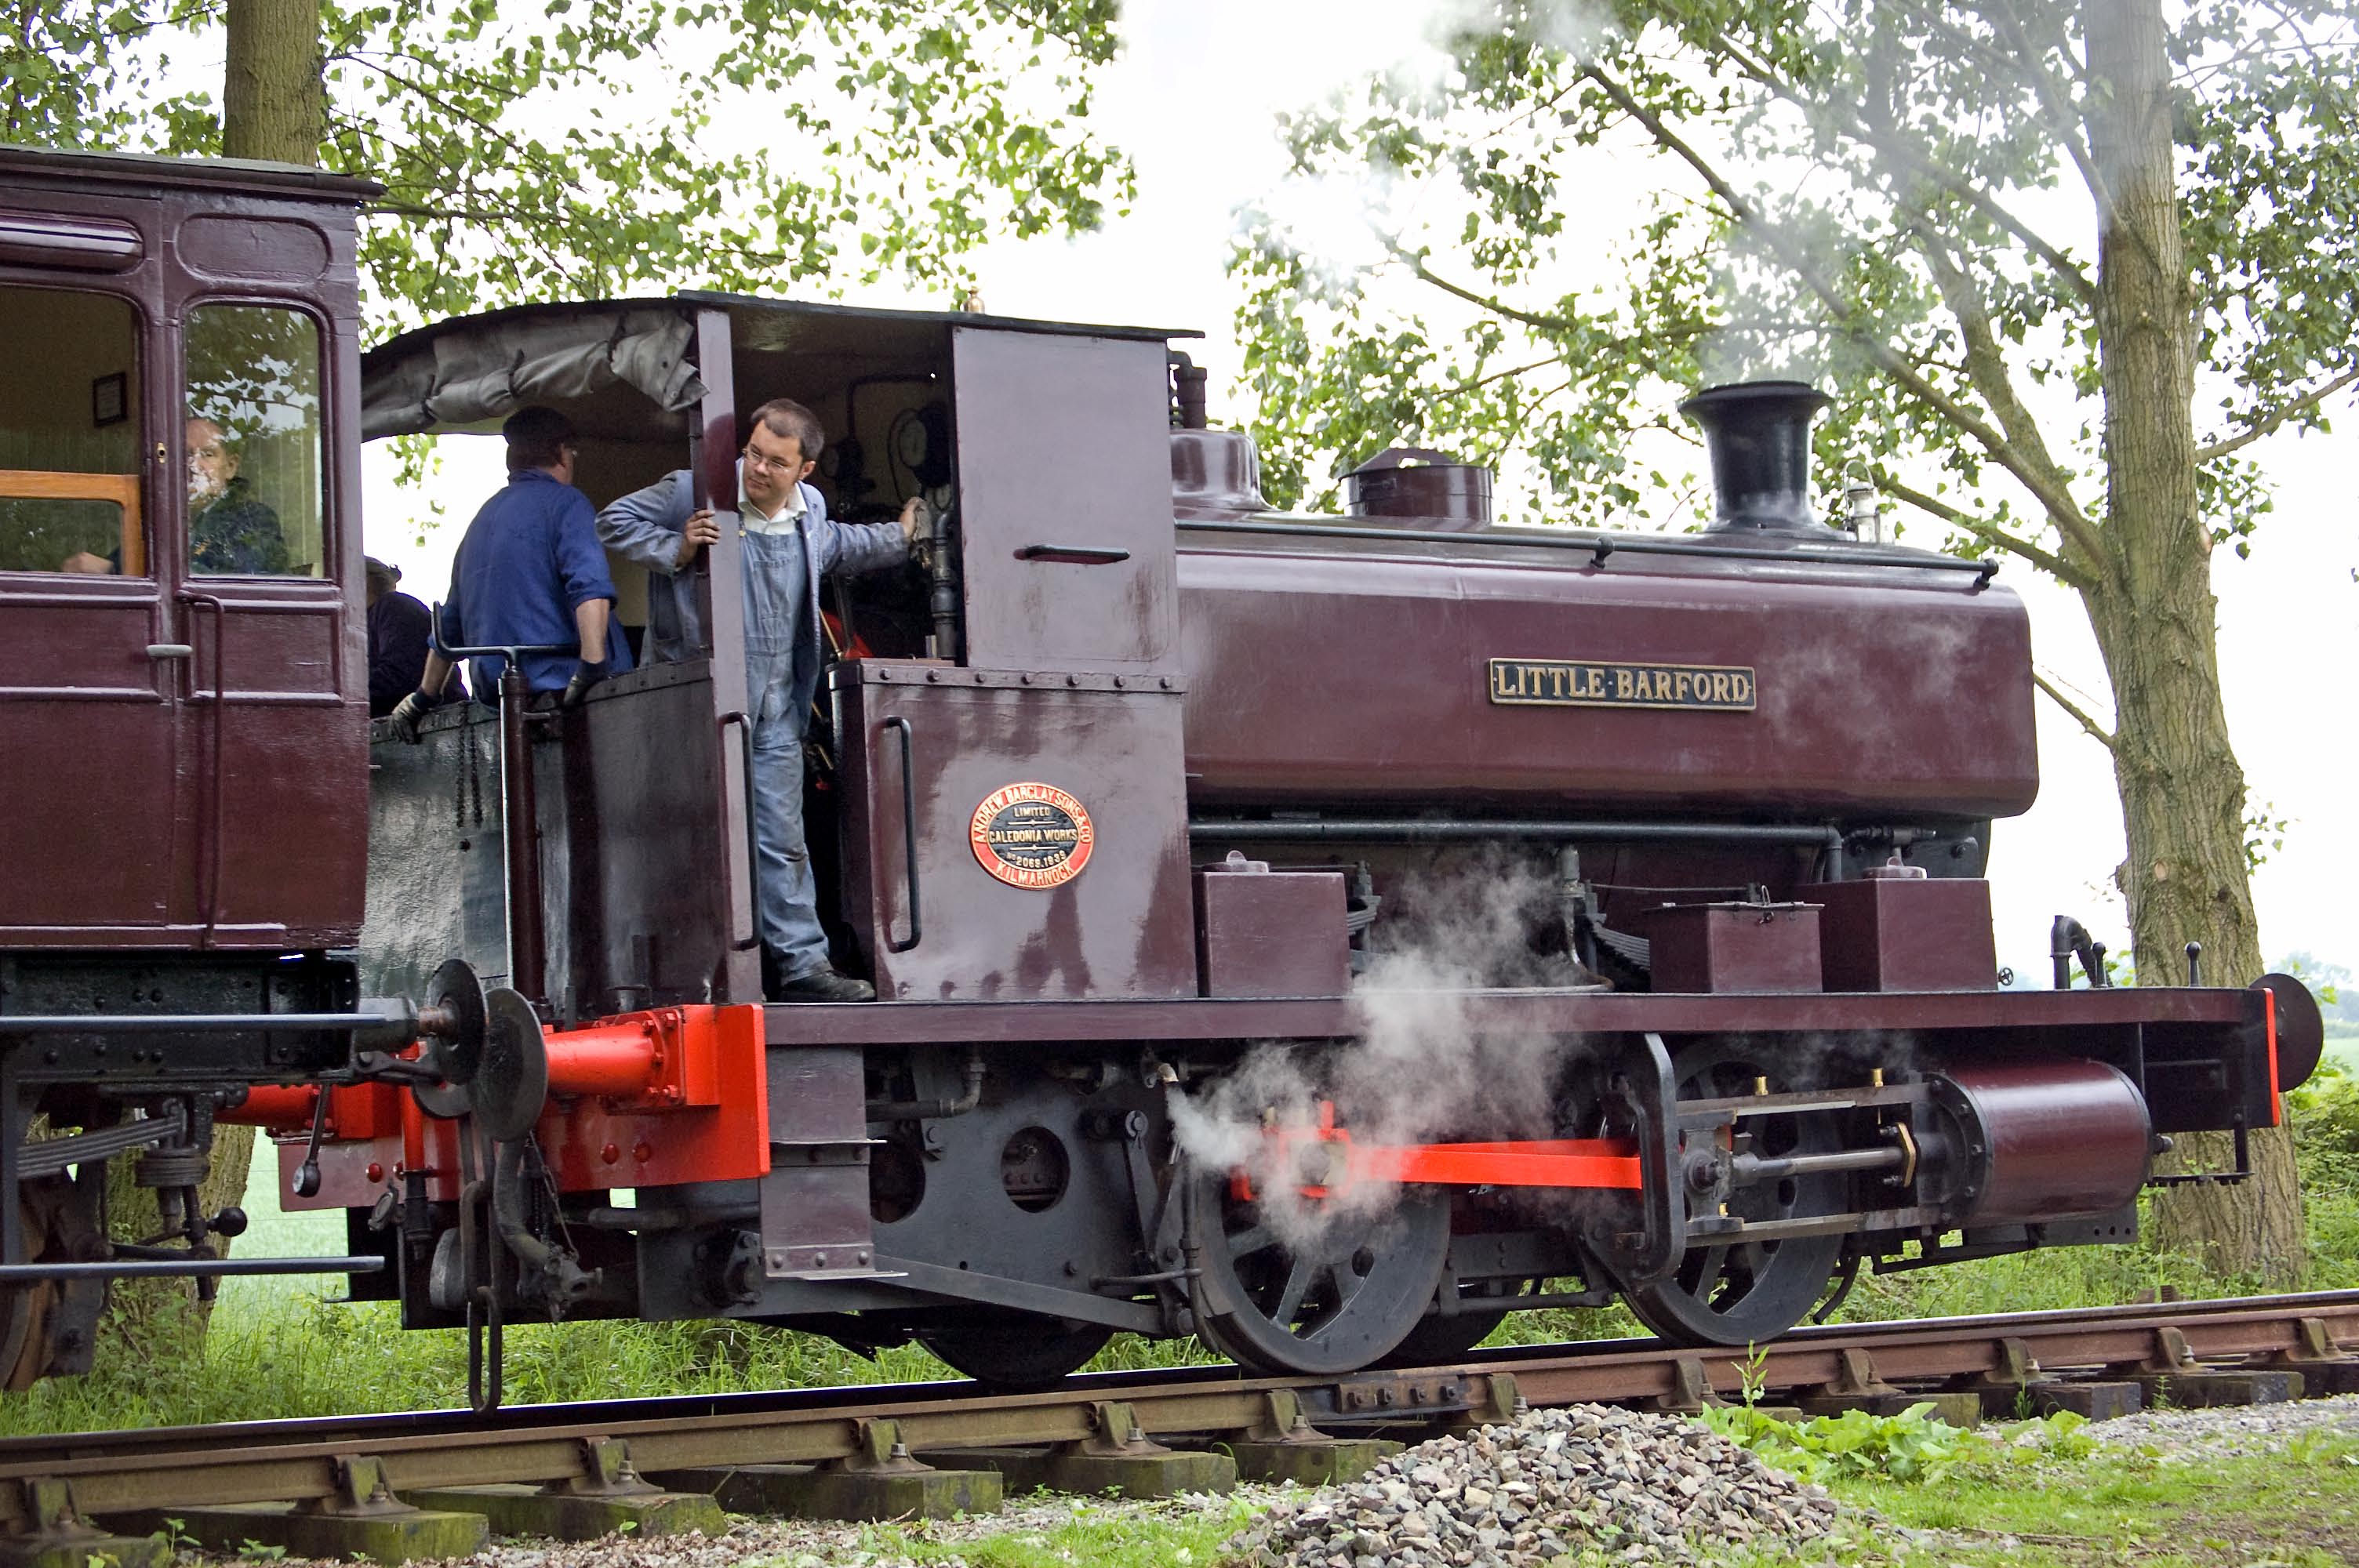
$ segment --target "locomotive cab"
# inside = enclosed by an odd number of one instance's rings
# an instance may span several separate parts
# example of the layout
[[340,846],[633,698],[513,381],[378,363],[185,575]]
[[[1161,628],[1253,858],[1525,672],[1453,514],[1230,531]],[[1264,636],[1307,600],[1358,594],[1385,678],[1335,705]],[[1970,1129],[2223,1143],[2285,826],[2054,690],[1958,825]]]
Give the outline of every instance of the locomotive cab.
[[[669,304],[527,308],[412,332],[367,356],[369,435],[485,428],[527,402],[564,410],[583,435],[576,481],[600,506],[681,466],[724,516],[733,507],[745,416],[768,398],[790,395],[816,411],[830,437],[814,479],[838,519],[883,520],[917,494],[938,517],[907,569],[832,581],[828,633],[836,654],[812,726],[807,817],[823,909],[845,968],[874,976],[881,999],[1181,997],[1198,985],[1187,869],[1174,545],[1166,469],[1165,334],[688,295]],[[641,646],[642,668],[594,688],[580,714],[535,727],[541,983],[518,987],[567,1022],[640,1004],[760,1000],[745,826],[750,757],[734,529],[696,570],[705,644],[684,662],[647,663],[647,573],[616,560],[622,622]],[[447,709],[418,753],[379,738],[373,876],[393,920],[367,946],[386,987],[420,986],[454,952],[514,985],[496,791],[477,815],[494,742],[485,708]],[[455,773],[471,779],[455,816],[447,803]]]

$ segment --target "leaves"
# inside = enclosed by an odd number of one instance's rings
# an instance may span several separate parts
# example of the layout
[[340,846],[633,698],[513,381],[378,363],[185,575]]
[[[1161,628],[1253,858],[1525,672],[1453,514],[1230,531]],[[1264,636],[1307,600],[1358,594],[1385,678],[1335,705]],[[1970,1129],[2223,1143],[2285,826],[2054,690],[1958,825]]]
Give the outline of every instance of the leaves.
[[[813,279],[831,289],[889,275],[943,288],[959,280],[957,257],[989,236],[1088,230],[1133,190],[1128,165],[1090,131],[1089,69],[1113,57],[1114,0],[754,0],[732,6],[634,0],[548,0],[506,7],[484,0],[321,0],[319,52],[328,113],[321,164],[386,186],[364,224],[361,253],[372,329],[392,331],[436,316],[521,300],[621,295],[647,286],[777,291]],[[0,135],[39,144],[196,154],[219,151],[218,94],[162,92],[173,51],[219,52],[219,13],[200,0],[134,0],[120,8],[55,7],[33,18],[25,42],[0,42]]]
[[[1408,436],[1506,465],[1502,491],[1538,520],[1629,511],[1655,487],[1628,454],[1664,451],[1671,403],[1694,385],[1763,374],[1800,374],[1839,395],[1816,439],[1824,488],[1867,470],[1955,546],[2011,551],[2079,582],[2109,571],[2094,243],[2106,183],[2085,128],[2093,105],[2080,7],[1855,0],[1818,7],[1761,0],[1602,6],[1579,28],[1555,0],[1484,0],[1445,43],[1451,69],[1441,83],[1381,78],[1282,122],[1300,192],[1346,180],[1363,193],[1368,254],[1339,257],[1331,224],[1288,220],[1287,193],[1246,211],[1232,266],[1246,293],[1237,314],[1273,496],[1305,497],[1364,451]],[[2347,330],[2348,281],[2359,265],[2359,20],[2354,0],[2296,0],[2265,8],[2213,0],[2172,13],[2169,43],[2196,364],[2214,444],[2270,427],[2322,425],[2332,400],[2302,401],[2359,366],[2359,341]],[[2221,453],[2202,470],[2198,497],[2207,537],[2245,550],[2269,501],[2258,471]],[[1626,233],[1596,224],[1584,183],[1638,165],[1658,194]]]

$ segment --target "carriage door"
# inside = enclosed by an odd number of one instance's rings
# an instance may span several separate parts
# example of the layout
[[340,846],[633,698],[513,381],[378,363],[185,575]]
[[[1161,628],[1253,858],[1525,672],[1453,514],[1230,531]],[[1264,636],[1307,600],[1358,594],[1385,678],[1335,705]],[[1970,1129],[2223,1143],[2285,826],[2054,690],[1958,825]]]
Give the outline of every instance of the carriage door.
[[330,341],[318,318],[291,305],[215,298],[193,301],[181,310],[181,399],[168,435],[176,453],[177,592],[191,649],[180,750],[185,839],[191,849],[189,918],[217,946],[310,946],[358,915],[338,905],[360,881],[353,835],[334,832],[353,819],[353,782],[363,778],[366,715],[345,703],[346,610],[331,522],[323,393]]
[[184,662],[156,546],[158,501],[169,476],[157,452],[174,378],[163,351],[155,200],[97,197],[36,187],[0,190],[0,946],[136,943],[167,925],[172,850],[175,708]]

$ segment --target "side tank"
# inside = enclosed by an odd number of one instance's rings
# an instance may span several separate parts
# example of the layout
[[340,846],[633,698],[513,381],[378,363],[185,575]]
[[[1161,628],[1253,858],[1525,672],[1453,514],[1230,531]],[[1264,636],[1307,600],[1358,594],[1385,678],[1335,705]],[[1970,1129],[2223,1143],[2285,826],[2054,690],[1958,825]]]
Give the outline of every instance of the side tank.
[[[1464,520],[1284,517],[1259,510],[1248,439],[1224,431],[1173,432],[1190,804],[1231,811],[1386,806],[1428,811],[1488,807],[1548,813],[1971,822],[2021,814],[2038,788],[2028,620],[2018,598],[1966,564],[1900,546],[1864,546],[1810,519],[1804,496],[1795,520],[1724,515],[1702,536],[1466,528]],[[1784,417],[1770,445],[1804,443],[1817,394],[1755,386],[1703,395],[1688,405],[1699,419]],[[1757,510],[1762,479],[1723,458],[1712,428],[1721,490]],[[1788,466],[1806,472],[1806,444]]]

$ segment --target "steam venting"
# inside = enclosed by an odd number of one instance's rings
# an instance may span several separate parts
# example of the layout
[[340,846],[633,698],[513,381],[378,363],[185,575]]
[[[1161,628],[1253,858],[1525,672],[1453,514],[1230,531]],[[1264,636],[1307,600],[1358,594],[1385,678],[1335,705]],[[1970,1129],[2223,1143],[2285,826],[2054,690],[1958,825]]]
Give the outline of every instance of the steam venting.
[[1397,888],[1404,900],[1394,947],[1376,956],[1353,993],[1361,1038],[1333,1054],[1299,1044],[1266,1043],[1253,1048],[1235,1069],[1172,1106],[1174,1133],[1181,1149],[1201,1167],[1245,1171],[1262,1197],[1262,1220],[1290,1247],[1316,1238],[1332,1215],[1388,1212],[1399,1200],[1399,1187],[1370,1183],[1313,1205],[1301,1195],[1303,1173],[1274,1163],[1264,1124],[1312,1125],[1321,1101],[1332,1101],[1340,1122],[1363,1144],[1398,1145],[1458,1139],[1539,1138],[1557,1134],[1555,1081],[1569,1054],[1565,1041],[1480,1033],[1467,1013],[1466,994],[1488,986],[1562,983],[1561,959],[1528,951],[1527,932],[1556,905],[1558,882],[1540,871],[1489,852]]
[[1705,390],[1680,403],[1680,410],[1701,427],[1710,458],[1716,494],[1716,511],[1711,530],[1820,531],[1822,525],[1812,512],[1810,495],[1810,427],[1814,416],[1833,400],[1802,382],[1765,381],[1724,385]]

